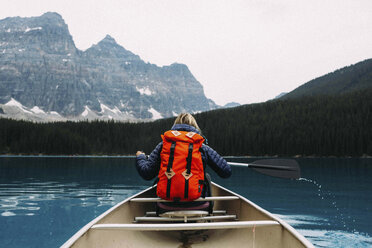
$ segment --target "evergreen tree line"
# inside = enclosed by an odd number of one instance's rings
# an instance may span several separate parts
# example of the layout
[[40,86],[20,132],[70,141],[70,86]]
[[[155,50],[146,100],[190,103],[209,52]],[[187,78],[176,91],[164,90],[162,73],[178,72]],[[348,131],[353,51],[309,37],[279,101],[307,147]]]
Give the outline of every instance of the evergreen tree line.
[[[355,156],[372,155],[372,90],[365,90],[337,96],[326,96],[306,97],[294,99],[275,100],[264,103],[246,105],[229,109],[222,109],[196,114],[195,117],[210,145],[222,155],[279,156]],[[71,155],[133,155],[138,150],[143,150],[148,154],[161,141],[160,134],[171,128],[175,118],[169,118],[152,122],[130,123],[123,123],[111,121],[37,123],[4,119],[0,119],[0,154],[47,154],[54,155],[58,154]]]

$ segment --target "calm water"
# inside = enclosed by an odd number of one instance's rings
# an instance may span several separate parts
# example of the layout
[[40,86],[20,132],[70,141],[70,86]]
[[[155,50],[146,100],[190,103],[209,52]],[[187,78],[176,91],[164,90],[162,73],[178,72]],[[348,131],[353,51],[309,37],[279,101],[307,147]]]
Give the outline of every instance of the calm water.
[[[100,158],[86,157],[82,158],[54,157],[0,157],[0,247],[58,247],[84,225],[118,202],[144,189],[152,183],[143,180],[137,175],[133,158]],[[221,179],[211,172],[214,181],[248,198],[267,210],[277,215],[289,223],[318,247],[372,247],[372,159],[297,159],[301,166],[303,179],[299,180],[288,180],[273,178],[259,174],[250,169],[234,167],[232,177],[228,179]],[[244,162],[249,162],[255,159],[229,159]]]

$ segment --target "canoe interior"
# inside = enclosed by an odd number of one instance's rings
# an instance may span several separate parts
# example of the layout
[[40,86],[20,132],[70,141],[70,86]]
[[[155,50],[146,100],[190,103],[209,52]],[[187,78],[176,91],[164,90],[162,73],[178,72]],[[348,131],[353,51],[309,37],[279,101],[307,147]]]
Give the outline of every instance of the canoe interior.
[[[238,200],[226,201],[215,201],[214,210],[226,210],[228,214],[233,214],[237,215],[239,221],[279,220],[280,225],[266,226],[258,226],[246,228],[232,229],[200,230],[176,231],[151,231],[129,230],[116,229],[112,230],[90,229],[93,224],[114,224],[133,223],[134,218],[140,216],[144,216],[146,212],[155,210],[154,203],[131,202],[128,200],[124,202],[119,206],[117,205],[88,224],[66,243],[61,247],[72,247],[76,248],[83,247],[175,247],[230,247],[237,246],[252,247],[256,248],[263,247],[313,247],[312,245],[287,224],[276,218],[269,213],[244,198],[239,198]],[[213,196],[230,196],[235,194],[213,183],[212,190]],[[155,189],[151,188],[134,197],[155,197]]]

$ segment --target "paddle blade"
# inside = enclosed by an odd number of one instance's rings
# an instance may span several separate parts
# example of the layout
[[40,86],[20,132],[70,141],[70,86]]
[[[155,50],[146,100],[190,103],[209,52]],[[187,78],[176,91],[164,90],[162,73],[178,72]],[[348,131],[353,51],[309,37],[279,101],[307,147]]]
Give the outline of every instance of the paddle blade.
[[249,164],[249,167],[263,174],[275,177],[294,179],[298,179],[301,177],[300,168],[296,160],[290,159],[264,159],[262,160],[258,160],[253,162]]

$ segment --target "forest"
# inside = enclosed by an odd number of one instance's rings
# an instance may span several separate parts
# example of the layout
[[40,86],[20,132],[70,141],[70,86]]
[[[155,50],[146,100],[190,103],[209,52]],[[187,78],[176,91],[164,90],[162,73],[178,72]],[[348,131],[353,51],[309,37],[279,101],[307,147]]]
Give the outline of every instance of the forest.
[[314,79],[300,86],[294,90],[282,97],[282,99],[297,98],[305,96],[328,95],[338,95],[360,90],[366,90],[372,88],[372,59],[367,59],[356,64],[344,67],[335,71]]
[[[278,99],[262,103],[245,105],[233,108],[210,111],[196,114],[195,118],[211,146],[222,155],[253,156],[355,156],[353,157],[372,155],[372,89],[333,96],[316,96],[291,99]],[[143,150],[148,154],[161,141],[160,134],[171,128],[175,118],[158,120],[153,122],[125,123],[113,121],[35,123],[1,118],[0,123],[0,154],[69,155],[134,155],[137,150]]]

